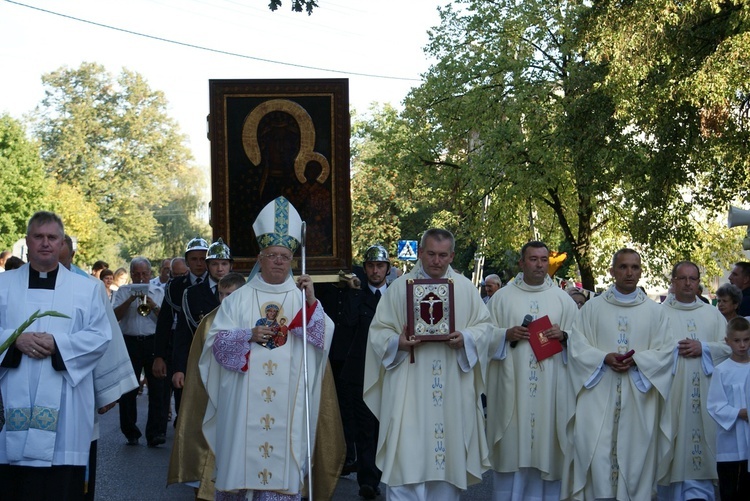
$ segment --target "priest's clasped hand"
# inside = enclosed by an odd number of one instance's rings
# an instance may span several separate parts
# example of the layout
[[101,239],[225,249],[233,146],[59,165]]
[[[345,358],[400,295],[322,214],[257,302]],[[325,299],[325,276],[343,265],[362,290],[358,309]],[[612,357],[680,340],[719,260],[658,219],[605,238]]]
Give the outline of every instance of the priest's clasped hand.
[[52,335],[44,332],[28,332],[20,334],[15,342],[16,348],[31,358],[39,359],[43,359],[55,353],[55,343]]
[[686,338],[678,341],[678,355],[689,358],[694,358],[698,357],[702,355],[702,346],[700,341],[698,340]]
[[632,355],[629,357],[619,361],[618,357],[622,354],[614,353],[608,353],[605,357],[604,362],[611,368],[616,372],[626,372],[632,367],[636,365]]

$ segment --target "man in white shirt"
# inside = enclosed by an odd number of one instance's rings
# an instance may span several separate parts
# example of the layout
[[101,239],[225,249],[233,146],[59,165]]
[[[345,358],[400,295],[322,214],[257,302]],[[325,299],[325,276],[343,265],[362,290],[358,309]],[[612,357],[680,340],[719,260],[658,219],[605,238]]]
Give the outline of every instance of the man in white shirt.
[[10,251],[6,250],[1,252],[0,253],[0,273],[4,272],[5,270],[5,263],[7,260],[12,254]]
[[170,280],[171,264],[172,259],[164,259],[161,263],[159,273],[159,275],[150,280],[150,284],[164,288]]
[[483,299],[485,304],[489,302],[490,298],[502,287],[502,281],[497,274],[489,274],[485,279],[485,287],[486,295]]
[[[145,432],[148,446],[153,448],[166,442],[167,410],[164,405],[163,396],[165,389],[165,379],[155,377],[150,369],[153,365],[154,353],[154,335],[156,328],[156,323],[164,296],[164,289],[148,284],[151,277],[151,264],[146,258],[136,257],[130,263],[130,273],[133,284],[120,287],[116,293],[113,302],[114,310],[122,331],[135,374],[138,380],[143,369],[147,378],[149,406],[148,418]],[[122,396],[120,400],[120,427],[127,440],[128,445],[137,445],[142,434],[136,425],[137,417],[136,399],[139,389],[135,389]]]

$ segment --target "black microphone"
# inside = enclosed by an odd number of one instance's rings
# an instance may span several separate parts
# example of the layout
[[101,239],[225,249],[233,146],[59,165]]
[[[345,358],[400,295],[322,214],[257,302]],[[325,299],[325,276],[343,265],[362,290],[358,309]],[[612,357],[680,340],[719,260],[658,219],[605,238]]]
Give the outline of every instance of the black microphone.
[[[521,325],[523,327],[527,327],[533,320],[533,316],[529,314],[525,315],[525,316]],[[518,340],[514,340],[516,341],[511,341],[510,344],[511,348],[515,348],[518,342]]]

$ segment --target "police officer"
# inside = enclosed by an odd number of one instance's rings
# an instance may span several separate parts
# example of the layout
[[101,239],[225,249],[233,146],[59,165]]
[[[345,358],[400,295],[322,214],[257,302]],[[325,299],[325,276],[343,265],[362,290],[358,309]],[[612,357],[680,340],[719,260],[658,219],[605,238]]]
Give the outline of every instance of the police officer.
[[[184,291],[190,286],[201,283],[207,279],[206,261],[205,260],[208,249],[208,242],[199,236],[189,241],[186,247],[185,258],[189,271],[187,275],[176,277],[171,280],[165,289],[165,296],[157,322],[156,331],[154,360],[152,370],[155,377],[164,378],[171,374],[173,333],[177,322],[177,316],[182,310],[182,299]],[[179,406],[181,391],[174,392],[176,410]],[[169,392],[165,392],[166,396],[165,408],[169,410]],[[167,381],[171,381],[171,376]]]
[[373,499],[381,493],[379,487],[381,472],[375,465],[378,437],[378,422],[363,400],[363,387],[365,358],[369,328],[381,297],[386,291],[387,285],[386,281],[391,267],[387,250],[381,245],[373,245],[364,252],[363,265],[367,283],[359,290],[355,291],[358,315],[351,346],[340,377],[346,382],[346,392],[353,411],[356,431],[355,440],[357,455],[357,480],[360,487],[359,495],[365,499]]
[[178,315],[177,325],[174,333],[172,358],[173,364],[172,384],[175,389],[183,389],[187,361],[193,336],[198,325],[203,317],[218,307],[220,303],[219,299],[218,282],[232,270],[232,261],[230,249],[220,237],[216,242],[212,243],[208,249],[205,259],[208,270],[208,279],[198,284],[190,286],[184,291],[182,299],[182,310]]

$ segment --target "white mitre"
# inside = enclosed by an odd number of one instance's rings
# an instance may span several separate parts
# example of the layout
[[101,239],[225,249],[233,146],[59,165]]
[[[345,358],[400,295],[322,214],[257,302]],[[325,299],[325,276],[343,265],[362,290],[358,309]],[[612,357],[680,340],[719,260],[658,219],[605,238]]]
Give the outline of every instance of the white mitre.
[[302,239],[302,220],[299,214],[292,204],[285,197],[278,197],[263,208],[254,222],[253,227],[260,250],[273,246],[279,246],[286,247],[294,253],[300,246]]

